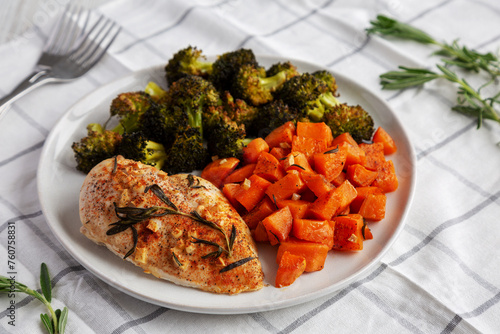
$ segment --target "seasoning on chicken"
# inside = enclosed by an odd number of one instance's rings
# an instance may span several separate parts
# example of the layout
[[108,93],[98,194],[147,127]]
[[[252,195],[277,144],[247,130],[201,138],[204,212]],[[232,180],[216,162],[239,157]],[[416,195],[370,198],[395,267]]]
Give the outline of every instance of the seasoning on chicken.
[[145,272],[174,283],[216,293],[234,294],[246,291],[260,290],[263,286],[263,274],[255,244],[245,223],[217,188],[204,179],[188,174],[179,174],[171,176],[153,167],[118,156],[101,162],[89,172],[85,180],[80,193],[80,216],[82,223],[81,232],[90,239],[99,244],[105,245],[110,251],[142,268]]

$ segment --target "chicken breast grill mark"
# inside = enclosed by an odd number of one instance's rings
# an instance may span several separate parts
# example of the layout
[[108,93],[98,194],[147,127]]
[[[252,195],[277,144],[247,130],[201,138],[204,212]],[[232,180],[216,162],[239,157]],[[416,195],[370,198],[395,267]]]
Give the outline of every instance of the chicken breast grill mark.
[[[256,247],[246,224],[222,194],[220,190],[204,179],[188,174],[169,175],[153,167],[118,156],[101,162],[90,171],[82,186],[80,194],[80,218],[82,223],[81,232],[92,241],[105,246],[111,251],[122,258],[134,247],[134,238],[132,229],[128,228],[112,235],[107,235],[107,231],[119,220],[115,207],[150,208],[156,206],[168,206],[152,191],[144,191],[156,183],[180,212],[188,214],[196,213],[203,219],[216,224],[225,232],[226,236],[217,229],[197,221],[189,216],[174,214],[148,218],[133,225],[137,232],[137,243],[134,252],[125,259],[140,267],[147,273],[174,283],[216,293],[236,294],[241,292],[258,290],[263,287],[263,274]],[[227,237],[231,236],[233,225],[235,232],[234,244],[229,255]],[[228,271],[221,270],[231,264],[249,258],[254,258]],[[216,254],[219,249],[224,249],[220,254]]]

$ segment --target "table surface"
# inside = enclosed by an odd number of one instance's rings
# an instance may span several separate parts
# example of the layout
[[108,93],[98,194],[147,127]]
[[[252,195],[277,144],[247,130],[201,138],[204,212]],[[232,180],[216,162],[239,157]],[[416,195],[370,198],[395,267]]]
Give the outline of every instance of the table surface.
[[[38,289],[40,262],[46,262],[53,278],[53,305],[58,308],[69,307],[67,333],[193,333],[210,332],[295,333],[328,331],[355,333],[497,333],[500,326],[500,226],[498,222],[500,199],[500,124],[486,119],[478,130],[476,118],[451,111],[457,102],[457,85],[444,80],[429,82],[422,87],[397,91],[381,90],[379,75],[403,65],[435,70],[440,58],[432,54],[438,47],[365,34],[369,22],[382,13],[425,30],[439,41],[457,41],[482,53],[498,51],[500,43],[500,3],[485,0],[413,1],[322,0],[312,1],[257,0],[252,2],[220,0],[189,2],[185,1],[98,0],[85,2],[86,6],[116,21],[123,30],[100,63],[82,78],[65,84],[45,85],[16,101],[0,122],[0,275],[9,272],[9,254],[15,263],[16,280]],[[77,262],[52,233],[38,198],[37,168],[45,142],[51,131],[68,109],[83,97],[114,80],[147,67],[164,64],[174,52],[189,45],[196,46],[206,54],[218,54],[244,47],[258,54],[295,58],[320,65],[353,79],[388,103],[405,129],[416,153],[417,184],[413,201],[400,236],[379,263],[357,280],[339,290],[305,303],[282,309],[235,315],[196,314],[158,306],[134,298],[105,283]],[[33,1],[5,2],[0,13],[0,96],[9,93],[19,81],[32,71],[56,16],[68,1]],[[31,297],[16,292],[15,297],[0,296],[0,332],[19,333],[41,333],[43,329],[38,315],[46,311],[43,305]],[[476,88],[488,80],[487,74],[458,71]],[[404,177],[404,166],[396,166],[399,177]],[[498,91],[498,86],[491,86],[481,94]],[[11,302],[15,305],[15,312],[7,309]]]

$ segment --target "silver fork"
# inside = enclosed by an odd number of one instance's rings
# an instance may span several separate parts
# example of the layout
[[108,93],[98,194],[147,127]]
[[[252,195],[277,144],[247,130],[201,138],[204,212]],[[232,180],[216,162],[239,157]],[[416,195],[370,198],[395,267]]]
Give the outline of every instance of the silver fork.
[[5,113],[9,105],[37,87],[50,82],[66,82],[80,77],[90,70],[102,57],[118,35],[120,28],[117,24],[101,15],[100,14],[96,20],[89,28],[88,26],[91,14],[89,10],[67,6],[51,33],[33,72],[17,85],[11,93],[0,99],[0,118]]

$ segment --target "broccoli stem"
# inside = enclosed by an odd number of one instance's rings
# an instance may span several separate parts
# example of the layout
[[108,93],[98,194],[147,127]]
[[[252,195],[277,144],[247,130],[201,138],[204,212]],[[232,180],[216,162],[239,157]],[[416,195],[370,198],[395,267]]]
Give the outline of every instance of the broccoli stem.
[[287,75],[286,71],[282,71],[273,76],[264,78],[260,78],[260,83],[261,87],[267,90],[272,91],[273,91],[287,80]]
[[321,121],[326,110],[330,108],[334,107],[340,104],[340,103],[330,91],[325,93],[321,94],[318,98],[314,103],[315,107],[310,109],[307,113],[308,118],[315,122]]
[[153,99],[157,101],[166,95],[166,91],[159,86],[154,82],[149,82],[145,88],[145,92],[150,95]]
[[194,63],[194,67],[209,75],[211,74],[212,70],[212,62],[197,60]]
[[333,107],[339,105],[340,103],[336,97],[330,92],[327,92],[320,95],[320,101],[324,104],[330,107]]
[[189,110],[187,114],[188,116],[188,122],[191,127],[199,129],[201,136],[203,136],[202,125],[202,111],[200,110]]

